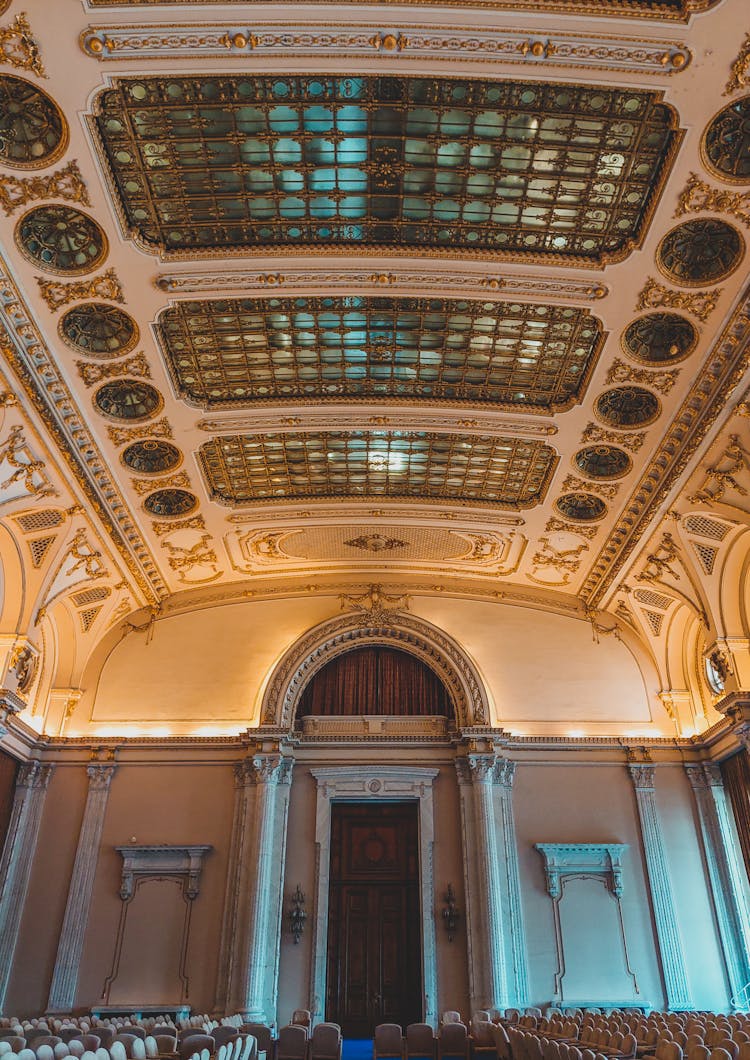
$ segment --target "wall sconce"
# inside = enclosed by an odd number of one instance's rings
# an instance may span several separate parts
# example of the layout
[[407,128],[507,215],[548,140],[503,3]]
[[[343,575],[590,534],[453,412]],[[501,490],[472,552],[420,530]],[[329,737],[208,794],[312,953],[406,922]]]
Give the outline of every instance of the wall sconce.
[[305,897],[298,883],[296,890],[292,896],[292,906],[289,914],[290,924],[290,928],[295,944],[298,944],[304,929],[304,923],[307,917],[304,907],[305,901]]
[[456,898],[452,884],[449,883],[444,897],[445,907],[442,911],[443,920],[448,936],[448,941],[452,942],[454,940],[456,929],[460,915],[456,903]]

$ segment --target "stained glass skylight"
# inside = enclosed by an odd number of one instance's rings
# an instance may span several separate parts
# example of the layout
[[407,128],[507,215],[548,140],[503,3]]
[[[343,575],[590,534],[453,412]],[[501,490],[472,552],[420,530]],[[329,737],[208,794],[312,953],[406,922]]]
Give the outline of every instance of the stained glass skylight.
[[527,508],[539,503],[546,491],[557,461],[555,451],[541,441],[471,435],[463,436],[426,432],[373,430],[235,435],[211,439],[200,448],[199,457],[212,497],[233,505],[301,498],[413,497],[454,502],[476,502],[514,508]]
[[300,398],[349,399],[380,397],[492,403],[499,406],[560,409],[580,397],[603,339],[601,323],[584,310],[560,306],[422,298],[333,296],[183,301],[162,312],[156,328],[179,393],[205,408],[240,405],[259,400]]
[[95,122],[129,228],[147,247],[169,254],[286,247],[349,248],[372,246],[483,252],[596,264],[624,257],[641,238],[679,135],[674,114],[653,91],[565,84],[410,77],[181,76],[118,79],[97,98]]

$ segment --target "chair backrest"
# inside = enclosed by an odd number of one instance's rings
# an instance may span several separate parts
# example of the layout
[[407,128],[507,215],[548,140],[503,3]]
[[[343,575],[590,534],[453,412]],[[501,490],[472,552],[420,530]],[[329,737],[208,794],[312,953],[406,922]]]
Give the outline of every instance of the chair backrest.
[[241,1035],[247,1034],[251,1035],[256,1039],[258,1051],[262,1051],[266,1053],[266,1060],[273,1060],[275,1045],[273,1037],[270,1028],[263,1024],[253,1023],[242,1023],[239,1029]]
[[18,1053],[19,1060],[36,1060],[34,1050],[24,1047]]
[[38,1039],[34,1044],[33,1048],[37,1058],[37,1060],[55,1060],[53,1047],[45,1042],[41,1042],[41,1044],[37,1044]]
[[238,1029],[232,1026],[222,1025],[215,1028],[211,1034],[217,1047],[224,1045],[237,1037],[239,1033]]
[[151,1035],[148,1034],[144,1042],[146,1052],[146,1056],[152,1060],[158,1056],[158,1047],[155,1038]]
[[462,1023],[462,1018],[460,1012],[453,1010],[446,1010],[441,1015],[440,1020],[440,1024]]
[[204,1049],[208,1050],[210,1054],[214,1049],[214,1043],[213,1038],[199,1030],[193,1029],[193,1033],[178,1043],[178,1050],[181,1060],[185,1060]]
[[467,1029],[463,1023],[448,1023],[441,1025],[438,1036],[438,1056],[457,1056],[466,1054],[468,1040]]
[[151,1029],[151,1035],[155,1037],[162,1035],[166,1035],[177,1036],[177,1030],[173,1025],[161,1023],[156,1023]]
[[145,1027],[135,1024],[128,1024],[122,1029],[125,1031],[145,1041],[146,1033]]
[[373,1058],[382,1056],[391,1057],[401,1057],[403,1050],[403,1039],[401,1025],[386,1023],[377,1025],[374,1032],[373,1047]]
[[101,1037],[97,1034],[85,1033],[80,1036],[80,1040],[86,1050],[94,1051],[102,1045]]
[[130,1060],[146,1060],[146,1053],[145,1040],[135,1036],[132,1040],[129,1052]]
[[307,1029],[301,1026],[290,1024],[280,1029],[276,1047],[277,1060],[304,1060],[307,1053]]
[[314,1028],[310,1040],[310,1059],[319,1058],[326,1060],[333,1058],[337,1060],[341,1053],[342,1043],[341,1031],[337,1024],[321,1023]]
[[495,1046],[495,1041],[493,1031],[493,1025],[490,1021],[473,1020],[471,1029],[472,1041],[472,1048],[486,1049],[490,1048],[494,1050]]
[[422,1023],[414,1023],[407,1026],[405,1038],[406,1057],[416,1056],[433,1058],[435,1053],[435,1039],[433,1030],[430,1025]]
[[293,1012],[290,1022],[291,1025],[298,1025],[303,1026],[309,1029],[311,1026],[312,1021],[311,1012],[308,1010],[298,1009]]

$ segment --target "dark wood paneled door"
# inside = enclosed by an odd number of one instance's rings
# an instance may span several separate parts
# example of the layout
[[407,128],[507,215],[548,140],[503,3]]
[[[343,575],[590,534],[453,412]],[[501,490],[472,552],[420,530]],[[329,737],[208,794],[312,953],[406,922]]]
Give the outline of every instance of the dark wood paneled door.
[[422,978],[419,881],[418,803],[372,803],[364,804],[334,803],[332,810],[326,1018],[341,1024],[345,1037],[370,1037],[376,1024],[389,1021],[404,1026],[422,1020]]

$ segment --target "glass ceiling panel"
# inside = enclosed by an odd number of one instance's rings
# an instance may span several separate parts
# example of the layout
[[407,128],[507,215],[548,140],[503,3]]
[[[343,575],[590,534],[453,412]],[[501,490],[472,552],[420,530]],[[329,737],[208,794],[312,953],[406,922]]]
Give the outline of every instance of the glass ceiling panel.
[[476,502],[523,509],[536,505],[544,496],[558,459],[553,449],[540,441],[440,434],[416,431],[375,431],[276,433],[216,437],[200,447],[199,456],[212,497],[234,505],[299,498],[406,497],[457,502]]
[[673,113],[654,92],[574,85],[405,77],[213,77],[119,79],[99,95],[94,119],[128,225],[144,244],[168,254],[304,246],[354,248],[361,246],[481,251],[594,263],[621,258],[640,240],[678,137]]
[[240,405],[259,400],[301,398],[401,398],[493,403],[500,406],[560,409],[580,397],[603,339],[601,323],[585,310],[559,306],[421,298],[339,296],[185,301],[161,313],[156,329],[180,395],[205,408]]

